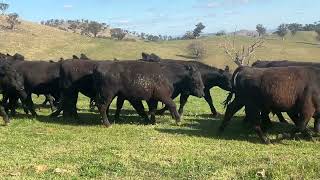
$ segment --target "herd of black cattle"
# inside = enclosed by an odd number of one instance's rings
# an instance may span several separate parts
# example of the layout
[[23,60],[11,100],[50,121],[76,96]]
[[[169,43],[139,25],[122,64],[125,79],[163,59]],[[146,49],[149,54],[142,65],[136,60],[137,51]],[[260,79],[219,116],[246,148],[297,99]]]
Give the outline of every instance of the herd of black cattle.
[[[179,123],[181,114],[189,96],[204,97],[210,107],[213,117],[218,114],[213,104],[210,90],[214,85],[230,92],[225,102],[227,109],[222,123],[219,130],[221,134],[235,113],[244,106],[246,115],[244,121],[250,123],[264,143],[270,143],[264,132],[270,125],[269,112],[275,113],[281,122],[287,123],[281,113],[285,111],[295,124],[295,128],[287,135],[294,138],[297,133],[301,133],[307,138],[313,139],[307,127],[309,120],[314,117],[314,130],[317,134],[320,130],[320,63],[285,61],[257,61],[250,67],[239,67],[231,74],[228,67],[223,70],[195,61],[189,61],[162,59],[154,54],[142,53],[142,59],[127,61],[112,60],[108,61],[99,61],[91,60],[82,54],[80,58],[74,55],[72,59],[53,61],[25,61],[23,56],[19,54],[12,55],[0,53],[0,86],[3,97],[0,107],[0,114],[7,125],[10,121],[7,114],[15,115],[19,98],[25,112],[36,116],[31,94],[45,95],[51,106],[53,113],[49,116],[56,117],[62,112],[64,117],[78,118],[76,106],[79,92],[90,98],[90,108],[97,106],[101,116],[103,124],[108,127],[112,124],[108,121],[109,107],[113,99],[117,97],[115,120],[119,118],[120,111],[126,99],[143,119],[144,124],[155,124],[155,114],[163,114],[166,110],[170,111],[172,117]],[[178,112],[173,101],[180,94],[180,106]],[[149,114],[145,111],[142,100],[147,102],[149,109]],[[157,112],[157,105],[159,101],[166,106]]]

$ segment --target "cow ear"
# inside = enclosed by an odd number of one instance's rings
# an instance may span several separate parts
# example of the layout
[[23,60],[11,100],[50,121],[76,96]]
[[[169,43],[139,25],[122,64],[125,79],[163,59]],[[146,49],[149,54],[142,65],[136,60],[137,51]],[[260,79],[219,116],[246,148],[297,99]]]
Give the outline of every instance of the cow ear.
[[75,55],[74,56],[73,54],[72,59],[80,59]]
[[144,52],[142,52],[142,58],[143,60],[147,60],[149,56],[150,55]]
[[225,68],[225,72],[230,72],[230,70],[229,66],[226,66]]

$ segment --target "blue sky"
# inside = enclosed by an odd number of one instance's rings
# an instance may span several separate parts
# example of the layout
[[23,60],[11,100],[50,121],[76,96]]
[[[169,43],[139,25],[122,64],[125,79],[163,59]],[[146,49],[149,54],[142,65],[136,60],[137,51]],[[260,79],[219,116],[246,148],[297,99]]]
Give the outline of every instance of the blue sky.
[[9,12],[17,12],[24,19],[39,22],[43,20],[54,18],[73,19],[86,19],[95,20],[109,24],[113,27],[119,27],[133,31],[143,32],[155,34],[180,35],[189,30],[193,29],[195,24],[202,21],[206,26],[205,32],[210,33],[222,30],[232,31],[235,29],[255,29],[256,24],[260,23],[265,25],[269,29],[275,29],[278,24],[286,22],[311,23],[320,20],[320,15],[319,10],[320,4],[320,0],[0,0],[10,4]]

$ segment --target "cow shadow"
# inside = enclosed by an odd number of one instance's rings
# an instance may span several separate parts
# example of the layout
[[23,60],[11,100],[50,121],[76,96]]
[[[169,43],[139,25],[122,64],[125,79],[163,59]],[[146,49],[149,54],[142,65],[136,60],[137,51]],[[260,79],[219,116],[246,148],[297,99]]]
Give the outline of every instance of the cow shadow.
[[[246,124],[242,121],[243,117],[239,116],[233,117],[233,119],[222,133],[219,133],[218,129],[222,122],[221,118],[203,118],[202,119],[200,115],[199,118],[187,119],[187,122],[178,127],[155,128],[158,132],[172,134],[177,134],[189,136],[203,137],[205,138],[229,140],[245,141],[253,143],[261,144],[259,137],[250,125]],[[267,130],[267,135],[272,136],[277,135],[285,132],[293,128],[293,124],[285,124],[277,122],[273,122],[273,124],[271,128]]]
[[[97,111],[96,113],[87,111],[88,112],[80,112],[78,113],[79,117],[79,119],[69,118],[65,118],[61,115],[57,117],[51,117],[48,115],[37,115],[36,119],[41,122],[59,124],[64,125],[85,126],[93,126],[102,125],[100,114]],[[115,111],[114,109],[110,109],[109,112],[109,119],[110,123],[115,124],[139,124],[143,123],[139,115],[138,116],[134,110],[122,110],[121,113],[120,117],[118,121],[115,121],[114,115]],[[30,118],[31,116],[20,114],[15,117],[17,118]]]

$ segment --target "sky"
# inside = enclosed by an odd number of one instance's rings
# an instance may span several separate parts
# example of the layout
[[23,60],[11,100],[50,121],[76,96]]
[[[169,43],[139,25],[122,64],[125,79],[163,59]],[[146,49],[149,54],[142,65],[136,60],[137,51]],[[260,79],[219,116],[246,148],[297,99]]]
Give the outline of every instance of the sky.
[[184,34],[186,31],[193,30],[196,23],[201,22],[206,26],[204,33],[213,33],[221,30],[230,31],[245,29],[254,30],[257,24],[262,24],[269,29],[275,29],[280,23],[302,23],[300,24],[312,23],[320,20],[320,14],[319,10],[320,4],[320,0],[0,0],[0,2],[4,2],[10,4],[9,12],[16,12],[25,20],[38,22],[49,19],[88,19],[106,23],[113,27],[118,27],[132,31],[143,32],[158,35],[171,35],[175,36]]

